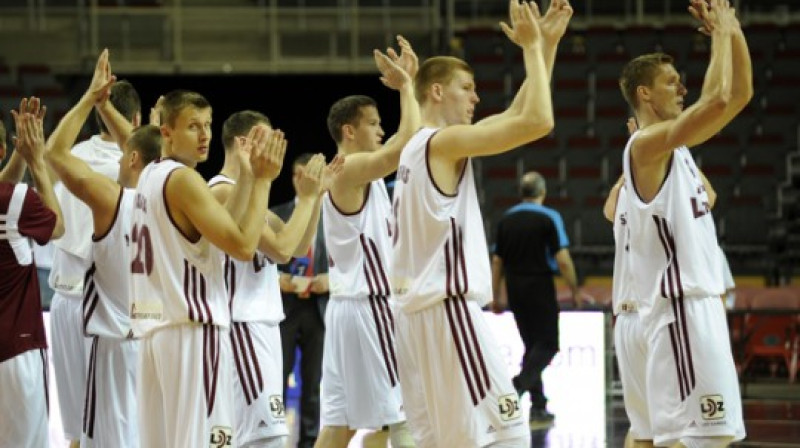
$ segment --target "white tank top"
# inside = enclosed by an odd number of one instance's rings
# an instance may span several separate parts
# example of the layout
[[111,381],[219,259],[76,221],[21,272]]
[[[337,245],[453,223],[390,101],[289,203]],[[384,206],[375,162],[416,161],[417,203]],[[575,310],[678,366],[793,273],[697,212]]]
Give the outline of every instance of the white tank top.
[[[51,287],[65,297],[82,299],[84,287],[83,281],[86,271],[90,268],[92,245],[91,237],[93,225],[91,209],[68,190],[60,181],[54,184],[54,193],[61,207],[65,229],[63,237],[53,240],[54,251],[49,281]],[[98,134],[75,145],[71,150],[72,154],[86,162],[91,169],[115,181],[118,179],[119,161],[122,153],[116,143],[102,140]]]
[[[272,324],[278,324],[285,318],[280,290],[278,266],[264,254],[257,250],[254,255],[253,260],[246,262],[235,259],[221,252],[226,285],[232,320],[236,322],[266,322]],[[223,175],[215,175],[209,182],[209,187],[222,183],[235,184],[235,180]]]
[[464,297],[483,306],[491,301],[492,291],[489,255],[483,222],[475,187],[471,159],[466,162],[455,195],[444,194],[432,180],[428,164],[428,144],[431,137],[438,129],[424,128],[415,134],[403,149],[396,177],[393,205],[394,224],[392,261],[390,270],[394,296],[401,308],[407,312],[422,310],[450,297]]
[[630,270],[627,263],[628,259],[629,231],[628,233],[626,206],[627,185],[623,185],[619,190],[615,210],[613,225],[613,231],[615,243],[615,253],[613,271],[612,296],[612,308],[615,315],[619,314],[621,310],[621,305],[625,302],[636,305],[636,301],[632,295],[631,286]]
[[685,298],[720,295],[723,291],[722,269],[714,221],[710,209],[708,197],[697,167],[687,147],[683,146],[674,150],[665,179],[656,196],[648,203],[644,203],[636,192],[630,165],[631,145],[638,135],[638,131],[630,137],[623,155],[623,165],[626,185],[629,189],[626,195],[625,206],[630,237],[628,266],[632,268],[631,282],[632,292],[639,301],[639,312],[642,319],[656,325],[666,324],[674,320],[673,301]]
[[230,316],[221,259],[219,250],[202,237],[196,242],[190,242],[175,225],[165,202],[165,184],[173,172],[187,166],[174,160],[164,159],[150,163],[141,174],[134,202],[129,258],[133,281],[133,292],[131,308],[132,327],[136,336],[143,336],[157,329],[167,326],[194,323],[211,324],[224,327],[229,327]]
[[332,200],[329,193],[324,194],[322,204],[324,233],[329,260],[329,284],[331,298],[350,298],[389,297],[391,293],[389,282],[388,267],[391,244],[389,229],[391,214],[391,205],[384,181],[380,179],[369,183],[367,194],[361,209],[354,213],[345,213],[339,210]]
[[120,255],[129,253],[130,239],[130,222],[133,209],[135,193],[135,189],[122,189],[113,223],[106,235],[93,235],[92,256],[92,264],[86,274],[84,283],[83,316],[84,333],[88,336],[98,336],[114,338],[126,338],[130,336],[131,330],[129,314],[131,280],[130,263],[127,257]]

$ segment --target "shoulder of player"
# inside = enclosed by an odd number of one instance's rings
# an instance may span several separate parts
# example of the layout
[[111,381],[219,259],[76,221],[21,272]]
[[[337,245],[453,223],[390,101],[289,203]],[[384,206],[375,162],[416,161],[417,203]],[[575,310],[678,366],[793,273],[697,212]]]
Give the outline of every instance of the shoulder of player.
[[204,189],[208,191],[209,187],[200,174],[195,170],[189,167],[182,166],[174,169],[167,176],[164,187],[167,195],[171,197],[182,198],[195,197],[197,192]]

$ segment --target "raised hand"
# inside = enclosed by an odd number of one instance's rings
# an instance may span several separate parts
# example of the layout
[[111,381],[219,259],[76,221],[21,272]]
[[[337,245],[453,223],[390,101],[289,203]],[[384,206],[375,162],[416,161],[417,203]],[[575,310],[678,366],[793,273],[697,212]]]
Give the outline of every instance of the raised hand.
[[325,161],[324,155],[320,153],[321,154],[315,154],[304,167],[297,186],[297,196],[302,198],[315,197],[320,193],[321,182]]
[[23,98],[20,103],[19,111],[11,110],[15,125],[16,135],[13,140],[15,145],[15,149],[29,165],[35,161],[42,160],[45,150],[45,141],[43,127],[43,121],[46,111],[46,107],[40,106],[40,100],[34,96],[29,99]]
[[573,14],[573,9],[567,0],[552,0],[548,9],[544,16],[536,16],[541,32],[542,36],[547,43],[557,43],[563,36],[567,28],[569,21]]
[[537,18],[540,14],[538,6],[535,2],[525,2],[521,4],[516,0],[511,0],[509,4],[509,13],[511,25],[509,25],[504,22],[500,23],[501,28],[508,38],[517,45],[523,48],[527,48],[533,45],[540,44],[542,37]]
[[149,125],[160,126],[161,122],[161,116],[164,98],[162,94],[157,100],[154,106],[150,109],[149,120]]
[[116,78],[111,72],[109,60],[109,53],[108,49],[104,49],[98,58],[92,79],[86,93],[92,100],[94,104],[101,105],[110,97],[110,89],[116,80]]
[[716,30],[720,30],[726,32],[732,32],[741,26],[735,14],[735,8],[731,8],[729,0],[690,0],[689,12],[696,20],[700,21],[701,25],[698,29],[699,32],[709,36]]
[[388,48],[387,51],[388,56],[407,73],[408,73],[412,80],[418,72],[419,64],[418,58],[411,45],[410,42],[401,35],[397,35],[397,40],[401,51],[399,56],[393,48]]
[[[278,129],[274,129],[262,124],[254,127],[257,135],[254,139],[253,150],[250,155],[250,164],[253,174],[257,178],[266,179],[272,181],[278,176],[282,168],[284,158],[288,142],[285,140],[284,133]],[[255,132],[251,128],[251,133]]]
[[237,137],[237,143],[236,152],[239,162],[241,176],[249,176],[253,175],[253,167],[250,162],[259,157],[266,143],[267,135],[269,129],[267,126],[257,125],[251,128],[246,137]]
[[392,89],[397,90],[401,89],[404,85],[410,85],[412,79],[407,72],[403,69],[389,56],[376,49],[373,53],[377,68],[378,68],[381,74],[380,81],[386,86]]
[[337,154],[328,165],[324,168],[321,184],[321,191],[325,191],[330,189],[333,183],[336,178],[343,170],[345,162],[345,158],[341,155]]
[[638,130],[638,125],[636,121],[635,117],[629,117],[626,123],[627,128],[630,136],[631,135]]
[[712,26],[708,19],[708,5],[706,0],[690,0],[690,5],[688,6],[688,10],[692,16],[701,23],[697,30],[703,34],[710,36],[712,30]]
[[[29,114],[33,115],[39,119],[43,121],[47,109],[45,105],[43,105],[38,97],[31,97],[29,98],[23,98],[21,99],[19,108],[16,112],[19,115],[25,114]],[[12,115],[15,113],[12,109]]]

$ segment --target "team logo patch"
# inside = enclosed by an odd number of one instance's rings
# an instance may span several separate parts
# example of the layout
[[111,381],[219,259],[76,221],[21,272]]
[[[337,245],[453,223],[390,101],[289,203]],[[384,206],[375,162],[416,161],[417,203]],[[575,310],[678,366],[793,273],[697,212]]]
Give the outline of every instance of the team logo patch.
[[217,448],[228,447],[232,446],[232,427],[214,426],[211,431],[209,442],[209,448]]
[[498,408],[500,416],[503,421],[510,421],[519,418],[521,415],[518,395],[515,393],[501,396],[498,401]]
[[269,399],[270,409],[271,412],[274,418],[281,418],[285,417],[285,406],[283,401],[283,397],[280,395],[272,395]]
[[720,395],[705,395],[700,398],[700,408],[703,419],[708,420],[717,420],[725,417],[725,411],[723,397]]

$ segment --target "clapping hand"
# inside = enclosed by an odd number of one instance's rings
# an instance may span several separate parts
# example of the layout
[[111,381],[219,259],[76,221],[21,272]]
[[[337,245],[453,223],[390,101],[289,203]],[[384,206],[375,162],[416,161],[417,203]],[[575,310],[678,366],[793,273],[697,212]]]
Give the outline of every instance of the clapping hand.
[[538,16],[538,9],[534,12],[545,42],[554,44],[560,41],[566,31],[569,21],[573,14],[573,9],[567,0],[552,0],[548,9],[544,16]]
[[325,166],[325,159],[323,154],[315,154],[303,168],[303,169],[297,184],[297,196],[301,198],[316,197],[320,191],[321,181],[323,170]]
[[43,129],[43,120],[46,113],[46,107],[41,104],[39,99],[35,97],[21,99],[19,110],[11,110],[16,130],[16,135],[13,139],[15,149],[29,165],[36,160],[41,160],[45,151],[45,141]]
[[92,79],[86,93],[92,100],[95,105],[102,105],[110,96],[110,87],[116,82],[116,78],[111,72],[109,60],[109,53],[108,49],[104,49],[98,58]]
[[345,157],[341,155],[337,154],[325,168],[324,168],[320,187],[322,192],[330,189],[332,184],[336,178],[343,170],[345,162]]
[[266,179],[272,181],[277,177],[281,170],[285,154],[287,143],[281,130],[271,128],[265,125],[262,124],[252,127],[240,149],[248,158],[241,157],[241,164],[242,172],[250,171],[257,178]]
[[513,42],[524,49],[541,43],[542,33],[537,20],[536,19],[540,14],[538,6],[535,2],[524,2],[521,4],[516,0],[511,0],[509,4],[509,13],[511,25],[509,25],[504,22],[500,23],[501,28],[508,38]]

